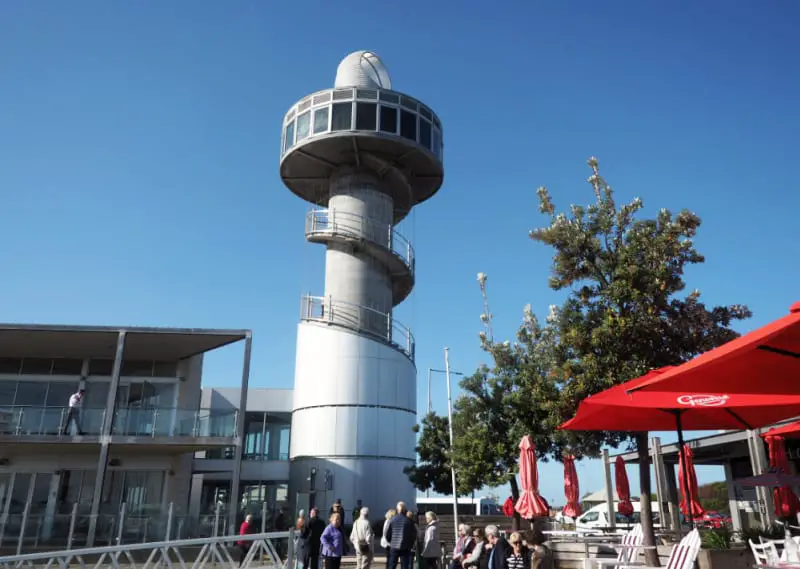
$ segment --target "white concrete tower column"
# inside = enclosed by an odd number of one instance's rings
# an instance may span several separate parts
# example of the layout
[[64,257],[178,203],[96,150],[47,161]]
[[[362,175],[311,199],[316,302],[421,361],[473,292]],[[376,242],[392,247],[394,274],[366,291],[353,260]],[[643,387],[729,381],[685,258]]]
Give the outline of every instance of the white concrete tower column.
[[413,98],[393,90],[386,67],[372,52],[356,52],[346,57],[338,67],[335,88],[308,95],[291,108],[284,120],[280,169],[283,182],[297,195],[319,207],[306,216],[306,239],[327,245],[324,295],[303,297],[298,332],[290,455],[290,499],[309,493],[308,502],[326,510],[339,497],[349,512],[358,501],[378,512],[401,500],[414,504],[416,493],[403,470],[415,461],[416,385],[413,332],[393,318],[393,309],[412,292],[415,276],[414,249],[394,227],[415,205],[431,197],[443,184],[442,125],[431,109]]

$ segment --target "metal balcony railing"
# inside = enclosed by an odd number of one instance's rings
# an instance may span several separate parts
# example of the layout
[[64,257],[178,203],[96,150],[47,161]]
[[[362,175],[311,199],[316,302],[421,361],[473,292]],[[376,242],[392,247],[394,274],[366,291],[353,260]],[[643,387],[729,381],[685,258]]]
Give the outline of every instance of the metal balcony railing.
[[344,301],[339,301],[328,297],[310,296],[302,296],[301,311],[301,320],[324,322],[330,324],[344,327],[358,333],[368,335],[386,342],[404,353],[414,362],[415,356],[415,341],[410,329],[394,319],[391,313],[385,313],[372,308]]
[[414,249],[410,242],[391,225],[353,213],[338,211],[334,209],[316,209],[308,212],[306,217],[305,234],[307,239],[316,235],[339,235],[351,238],[366,240],[387,250],[404,263],[413,276],[415,268]]
[[[123,408],[115,410],[111,431],[111,435],[145,437],[173,436],[233,438],[236,434],[237,411],[213,411],[209,409],[150,408]],[[100,436],[106,410],[99,408],[80,408],[75,421],[68,421],[69,410],[65,407],[43,406],[0,406],[0,435],[10,436],[61,436],[65,434],[92,436]]]

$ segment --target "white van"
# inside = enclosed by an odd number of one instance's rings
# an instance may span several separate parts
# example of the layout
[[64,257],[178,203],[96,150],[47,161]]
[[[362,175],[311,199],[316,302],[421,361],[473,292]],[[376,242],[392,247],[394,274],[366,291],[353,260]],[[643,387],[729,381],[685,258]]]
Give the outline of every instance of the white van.
[[[588,530],[606,528],[610,527],[610,521],[606,502],[591,508],[576,520],[576,530]],[[615,511],[615,526],[619,529],[624,529],[641,522],[641,504],[637,501],[632,501],[634,512],[631,516],[627,518]],[[659,509],[659,504],[656,502],[651,502],[651,507],[653,514],[653,528],[661,528],[661,523]],[[615,510],[617,503],[615,502]]]

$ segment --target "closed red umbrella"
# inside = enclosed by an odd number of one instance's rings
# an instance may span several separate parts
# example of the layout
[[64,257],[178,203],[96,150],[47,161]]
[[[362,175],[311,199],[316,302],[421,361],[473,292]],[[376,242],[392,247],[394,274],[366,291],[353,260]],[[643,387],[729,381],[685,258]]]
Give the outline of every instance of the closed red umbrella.
[[514,509],[525,519],[532,519],[536,517],[543,517],[549,515],[549,509],[547,505],[539,495],[538,488],[538,474],[535,453],[535,448],[530,437],[526,435],[522,439],[519,446],[520,450],[520,457],[519,472],[521,492]]
[[[773,489],[773,497],[776,516],[780,518],[795,517],[800,508],[800,504],[796,495],[788,486],[778,487]],[[789,465],[784,438],[780,436],[767,436],[766,439],[769,449],[770,467],[780,472],[789,473]]]
[[[680,504],[680,508],[684,515],[689,519],[696,519],[702,517],[705,512],[697,499],[698,493],[698,484],[695,470],[693,462],[693,454],[691,448],[687,445],[685,445],[682,459],[679,465],[679,481],[682,492],[682,498]],[[691,513],[688,504],[691,504]]]
[[562,510],[562,515],[571,518],[576,518],[580,516],[582,512],[579,502],[580,497],[579,484],[578,478],[573,456],[568,455],[563,457],[564,467],[564,485],[566,504]]
[[617,456],[615,462],[615,473],[616,489],[618,500],[618,505],[617,510],[622,516],[631,517],[634,511],[630,494],[630,487],[624,461],[621,456]]

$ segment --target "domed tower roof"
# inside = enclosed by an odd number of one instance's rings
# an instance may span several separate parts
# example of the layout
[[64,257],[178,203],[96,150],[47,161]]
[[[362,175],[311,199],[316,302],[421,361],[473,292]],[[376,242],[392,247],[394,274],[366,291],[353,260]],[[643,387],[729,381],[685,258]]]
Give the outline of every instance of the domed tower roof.
[[375,53],[363,50],[354,52],[346,56],[340,63],[338,67],[335,82],[335,88],[356,87],[374,89],[392,89],[391,81],[387,68]]

